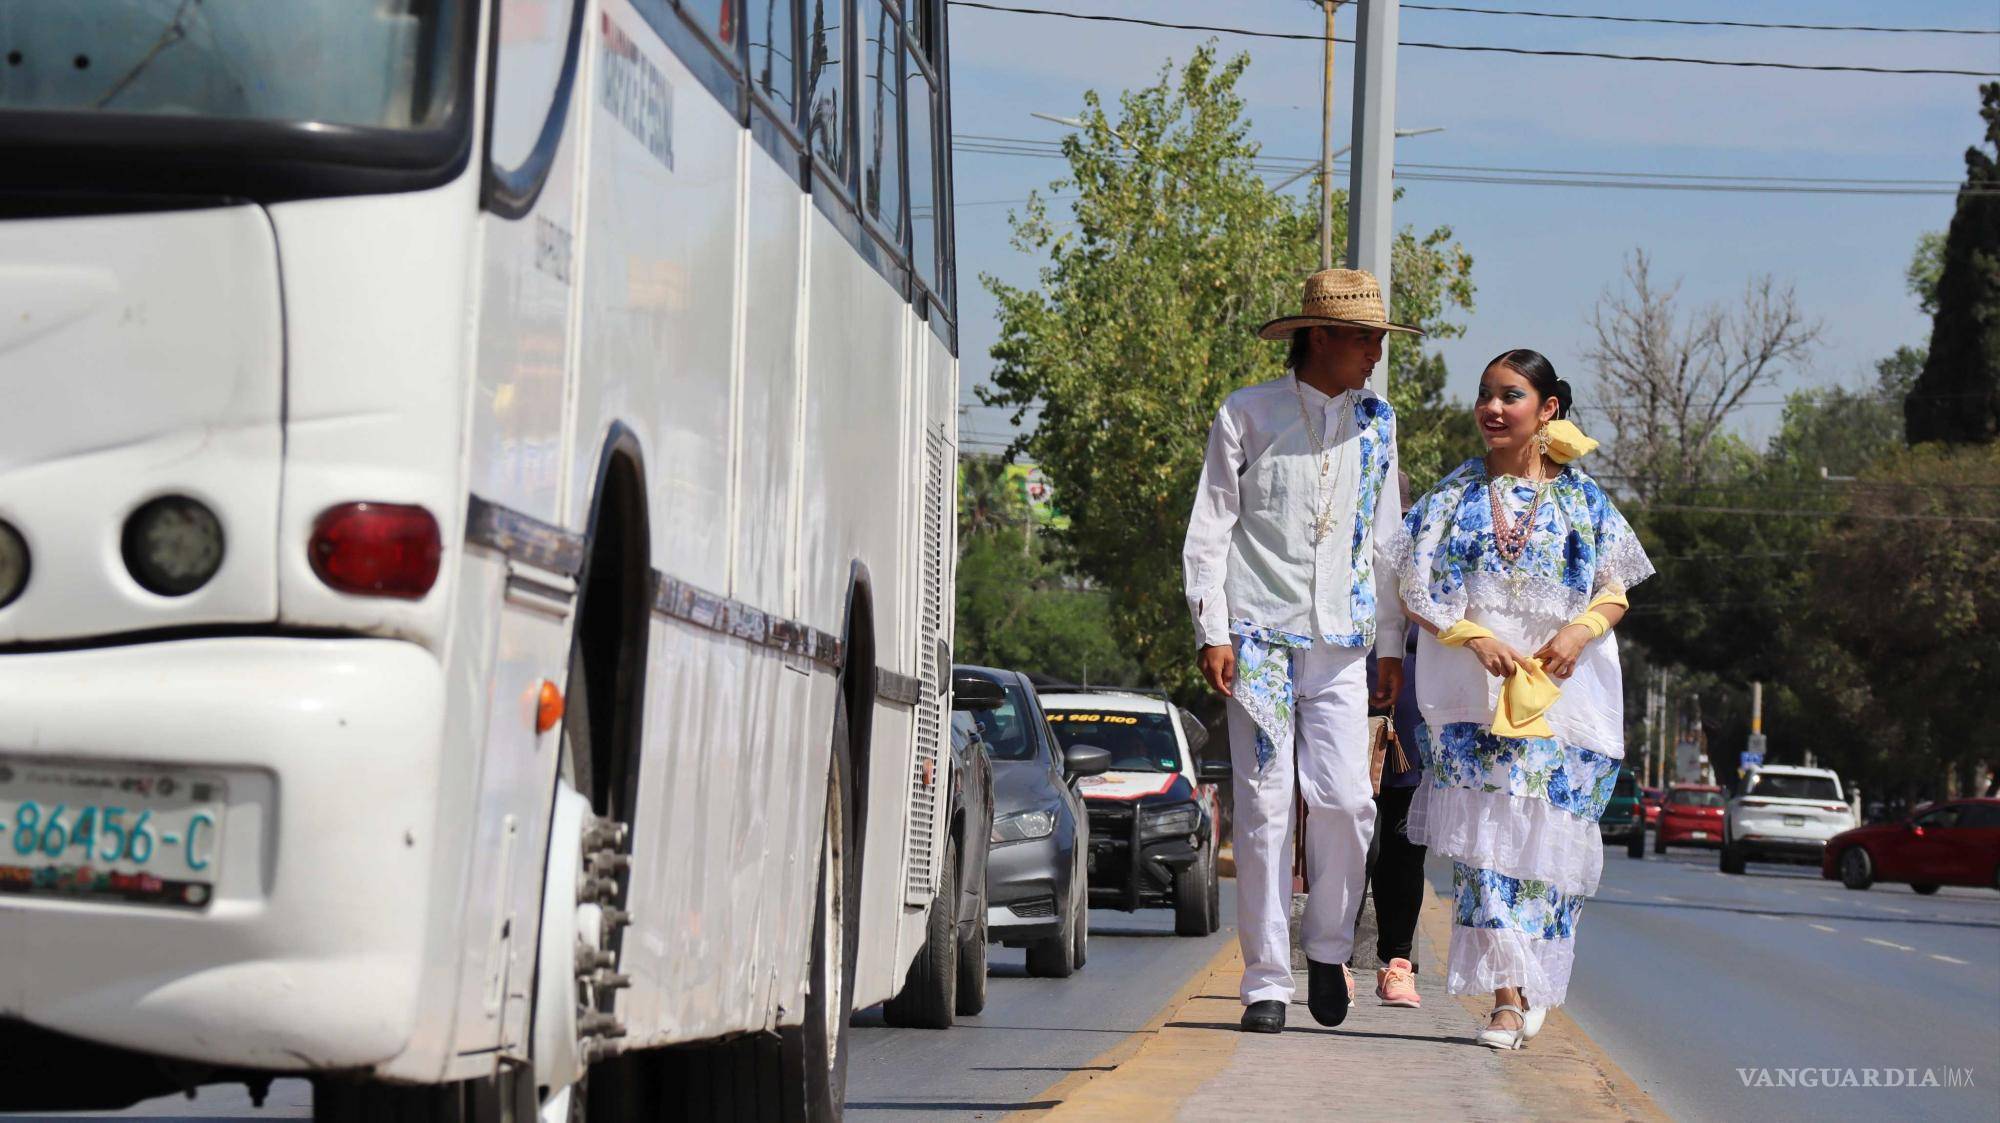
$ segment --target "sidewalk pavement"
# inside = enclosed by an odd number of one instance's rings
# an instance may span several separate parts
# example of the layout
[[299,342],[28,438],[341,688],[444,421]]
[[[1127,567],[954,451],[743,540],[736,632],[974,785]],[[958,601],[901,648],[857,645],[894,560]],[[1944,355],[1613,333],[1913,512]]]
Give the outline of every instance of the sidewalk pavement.
[[1355,1003],[1343,1025],[1329,1030],[1314,1022],[1305,1005],[1306,981],[1301,966],[1285,1032],[1277,1035],[1242,1034],[1237,986],[1242,966],[1239,944],[1232,942],[1167,1003],[1153,1024],[1088,1066],[1102,1071],[1078,1071],[1037,1098],[1060,1103],[1054,1109],[1018,1112],[1011,1119],[1046,1121],[1236,1121],[1246,1118],[1302,1119],[1663,1120],[1669,1118],[1560,1008],[1551,1012],[1541,1033],[1524,1050],[1502,1053],[1472,1043],[1492,996],[1450,996],[1442,982],[1449,935],[1449,906],[1428,888],[1417,937],[1421,1009],[1385,1007],[1374,997],[1375,937],[1372,907],[1365,907],[1355,946]]

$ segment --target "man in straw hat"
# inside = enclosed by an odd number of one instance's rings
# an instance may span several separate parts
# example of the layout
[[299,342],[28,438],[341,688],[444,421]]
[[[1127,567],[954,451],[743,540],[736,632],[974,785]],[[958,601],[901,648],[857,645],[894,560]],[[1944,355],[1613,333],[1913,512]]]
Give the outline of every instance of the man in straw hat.
[[1393,544],[1399,533],[1395,420],[1390,404],[1365,386],[1389,332],[1422,333],[1387,320],[1377,280],[1365,271],[1332,268],[1307,279],[1301,313],[1263,324],[1260,338],[1291,343],[1285,377],[1236,390],[1221,406],[1212,428],[1184,547],[1186,592],[1198,635],[1200,669],[1211,687],[1228,697],[1240,937],[1246,966],[1240,989],[1246,1031],[1280,1032],[1294,990],[1289,932],[1294,784],[1307,806],[1306,865],[1310,891],[1303,923],[1311,1013],[1324,1026],[1342,1022],[1354,990],[1347,967],[1375,814],[1368,763],[1367,653],[1379,636],[1377,705],[1395,697],[1402,675],[1404,623],[1394,585]]

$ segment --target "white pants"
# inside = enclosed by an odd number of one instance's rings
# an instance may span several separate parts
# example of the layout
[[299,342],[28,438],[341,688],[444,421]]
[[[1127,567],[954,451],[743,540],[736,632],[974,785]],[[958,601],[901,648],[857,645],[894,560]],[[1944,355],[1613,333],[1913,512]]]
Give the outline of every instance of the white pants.
[[1366,648],[1342,648],[1322,643],[1293,654],[1295,757],[1284,744],[1262,772],[1257,768],[1254,720],[1234,701],[1227,709],[1233,771],[1233,840],[1238,888],[1238,925],[1245,965],[1240,991],[1244,1004],[1270,999],[1289,1003],[1294,993],[1290,941],[1293,807],[1295,781],[1307,807],[1306,861],[1309,890],[1302,931],[1307,957],[1319,963],[1342,964],[1350,957],[1365,871],[1365,861],[1376,813],[1367,766]]

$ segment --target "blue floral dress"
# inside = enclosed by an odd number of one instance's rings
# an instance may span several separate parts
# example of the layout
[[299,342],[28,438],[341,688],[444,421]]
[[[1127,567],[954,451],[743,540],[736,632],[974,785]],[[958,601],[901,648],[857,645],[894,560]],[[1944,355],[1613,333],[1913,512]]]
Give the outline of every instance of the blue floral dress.
[[[1589,643],[1547,717],[1553,737],[1502,738],[1489,729],[1501,686],[1468,649],[1445,647],[1428,630],[1420,636],[1416,655],[1421,749],[1428,766],[1409,813],[1409,835],[1454,862],[1454,920],[1447,985],[1454,994],[1523,986],[1531,1006],[1558,1006],[1566,995],[1581,904],[1597,887],[1603,859],[1597,824],[1615,783],[1623,755],[1622,684],[1614,635]],[[1535,652],[1604,589],[1630,589],[1653,572],[1636,535],[1597,482],[1569,465],[1545,489],[1522,554],[1510,563],[1496,549],[1490,478],[1480,458],[1460,466],[1412,508],[1403,523],[1398,587],[1406,609],[1441,630],[1464,618],[1482,625],[1523,655]],[[1505,518],[1516,520],[1535,498],[1528,482],[1504,476],[1498,481]]]

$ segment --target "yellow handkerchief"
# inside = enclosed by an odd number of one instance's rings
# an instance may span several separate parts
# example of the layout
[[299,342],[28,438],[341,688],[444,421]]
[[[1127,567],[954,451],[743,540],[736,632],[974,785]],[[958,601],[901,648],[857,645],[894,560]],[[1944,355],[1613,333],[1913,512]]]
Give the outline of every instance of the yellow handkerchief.
[[1492,725],[1492,731],[1496,736],[1513,738],[1534,737],[1553,737],[1553,731],[1544,716],[1560,695],[1560,690],[1544,671],[1539,660],[1527,659],[1517,663],[1515,672],[1504,682]]

